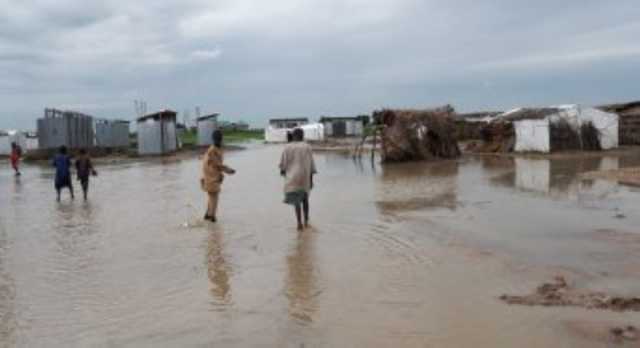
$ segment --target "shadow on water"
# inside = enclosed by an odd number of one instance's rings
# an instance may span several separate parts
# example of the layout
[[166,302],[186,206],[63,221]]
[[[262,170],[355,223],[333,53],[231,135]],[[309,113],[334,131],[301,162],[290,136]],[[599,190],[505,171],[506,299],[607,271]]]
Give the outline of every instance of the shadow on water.
[[409,163],[385,165],[382,169],[379,185],[377,185],[377,198],[376,205],[383,214],[393,215],[398,212],[440,209],[456,210],[458,204],[456,187],[459,165],[458,161],[443,161],[435,163]]

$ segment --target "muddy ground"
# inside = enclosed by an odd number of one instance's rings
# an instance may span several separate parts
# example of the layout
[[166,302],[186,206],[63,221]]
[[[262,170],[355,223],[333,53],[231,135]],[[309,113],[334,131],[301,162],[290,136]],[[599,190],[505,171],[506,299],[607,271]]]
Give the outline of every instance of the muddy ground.
[[88,202],[64,200],[57,205],[53,189],[53,171],[49,166],[25,164],[22,177],[14,178],[7,163],[0,163],[0,291],[0,340],[2,346],[63,346],[378,347],[576,347],[637,346],[632,328],[640,327],[640,312],[590,309],[579,306],[512,306],[500,300],[500,295],[527,296],[559,275],[579,293],[600,293],[629,299],[640,295],[640,237],[640,190],[614,181],[583,178],[582,173],[640,166],[640,156],[634,152],[565,158],[536,158],[469,156],[454,161],[381,165],[335,153],[316,153],[319,174],[311,197],[312,227],[302,233],[296,232],[292,209],[282,203],[282,181],[276,168],[282,147],[257,145],[245,151],[228,152],[225,160],[239,172],[224,182],[219,224],[203,223],[205,200],[199,186],[200,165],[197,156],[99,164]]

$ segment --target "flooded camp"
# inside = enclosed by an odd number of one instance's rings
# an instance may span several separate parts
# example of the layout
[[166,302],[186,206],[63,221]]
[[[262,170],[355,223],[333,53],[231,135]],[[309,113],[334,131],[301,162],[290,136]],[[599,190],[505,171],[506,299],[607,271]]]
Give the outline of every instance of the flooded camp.
[[248,0],[91,1],[71,0],[0,1],[0,348],[44,347],[155,348],[640,348],[640,88],[640,0],[590,1]]
[[[633,325],[639,314],[631,307],[618,315],[618,310],[538,308],[526,297],[540,285],[561,275],[574,296],[582,291],[602,291],[604,296],[632,298],[640,293],[637,255],[640,196],[636,188],[608,178],[589,178],[586,174],[640,167],[639,157],[631,153],[603,153],[597,156],[577,155],[563,158],[455,157],[437,160],[370,165],[368,159],[354,160],[349,155],[327,152],[314,153],[318,174],[314,184],[311,228],[300,233],[289,219],[274,219],[291,213],[281,201],[281,179],[275,169],[284,145],[252,145],[243,150],[228,150],[224,161],[238,172],[226,181],[220,197],[220,216],[216,224],[201,220],[204,204],[198,180],[201,164],[198,156],[183,156],[169,162],[155,158],[95,163],[101,174],[93,183],[93,198],[86,203],[69,201],[55,204],[41,194],[49,189],[52,170],[48,165],[30,164],[17,182],[3,169],[0,182],[9,191],[0,198],[0,302],[3,318],[0,337],[27,345],[143,345],[147,343],[188,346],[208,343],[276,346],[289,341],[308,346],[357,346],[404,342],[410,346],[431,341],[443,346],[474,346],[479,339],[514,347],[533,334],[541,345],[599,346],[575,333],[571,323],[581,323],[585,316],[596,323],[592,330],[609,330],[611,325]],[[446,332],[467,331],[464,335],[438,335],[428,330],[435,326]],[[554,330],[538,331],[541,321]],[[511,330],[514,321],[525,331]]]

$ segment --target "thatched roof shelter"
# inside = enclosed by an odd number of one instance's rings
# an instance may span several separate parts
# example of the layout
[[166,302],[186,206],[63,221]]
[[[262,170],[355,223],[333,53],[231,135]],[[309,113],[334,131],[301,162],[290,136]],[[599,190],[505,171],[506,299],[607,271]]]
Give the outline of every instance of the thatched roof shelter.
[[399,110],[385,109],[374,112],[373,116],[376,124],[381,128],[382,146],[382,161],[389,162],[426,160],[437,158],[457,158],[460,154],[456,136],[455,119],[455,110],[449,105],[439,108],[420,110]]

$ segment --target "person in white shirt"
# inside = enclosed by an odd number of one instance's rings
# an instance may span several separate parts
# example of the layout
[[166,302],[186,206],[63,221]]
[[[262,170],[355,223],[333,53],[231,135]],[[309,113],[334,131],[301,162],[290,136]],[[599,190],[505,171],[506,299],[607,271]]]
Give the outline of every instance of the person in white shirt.
[[[298,231],[309,225],[309,198],[310,192],[313,187],[313,175],[317,173],[313,157],[311,146],[304,142],[304,132],[300,127],[293,130],[292,138],[293,142],[287,145],[282,154],[280,164],[280,170],[281,174],[285,179],[284,191],[285,195],[284,203],[293,205],[297,221]],[[304,225],[301,217],[304,213]]]

